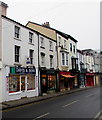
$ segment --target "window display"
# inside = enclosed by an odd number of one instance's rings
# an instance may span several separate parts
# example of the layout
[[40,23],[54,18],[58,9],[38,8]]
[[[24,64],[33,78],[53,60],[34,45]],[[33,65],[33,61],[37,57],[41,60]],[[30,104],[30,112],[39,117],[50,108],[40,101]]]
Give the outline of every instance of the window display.
[[56,76],[54,75],[48,75],[48,88],[51,89],[55,89],[56,87]]
[[33,75],[28,75],[27,78],[27,90],[31,90],[35,89],[35,76]]
[[18,75],[12,76],[14,75],[10,75],[9,80],[9,93],[16,92],[20,91],[20,76]]

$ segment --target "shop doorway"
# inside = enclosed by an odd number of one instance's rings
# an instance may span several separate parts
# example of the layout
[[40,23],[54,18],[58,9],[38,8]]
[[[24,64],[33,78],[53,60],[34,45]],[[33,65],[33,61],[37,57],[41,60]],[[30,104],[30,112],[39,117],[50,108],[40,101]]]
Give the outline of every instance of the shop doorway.
[[26,90],[27,85],[26,87],[27,79],[27,77],[23,75],[22,74],[20,78],[21,82],[20,81],[21,85],[20,88],[21,86],[21,97],[26,97],[27,95],[26,94],[27,88]]

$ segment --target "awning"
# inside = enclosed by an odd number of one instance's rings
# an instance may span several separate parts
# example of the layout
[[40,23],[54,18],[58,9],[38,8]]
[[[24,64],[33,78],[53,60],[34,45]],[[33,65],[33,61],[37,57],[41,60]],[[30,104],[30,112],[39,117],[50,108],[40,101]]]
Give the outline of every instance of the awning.
[[61,76],[68,78],[73,78],[78,76],[66,75],[62,74]]

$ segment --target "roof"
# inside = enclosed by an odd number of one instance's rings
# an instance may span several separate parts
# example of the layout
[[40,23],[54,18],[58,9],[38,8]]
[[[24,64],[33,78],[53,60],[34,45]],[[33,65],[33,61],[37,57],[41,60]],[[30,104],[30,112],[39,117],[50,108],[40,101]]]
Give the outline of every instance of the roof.
[[[24,25],[23,25],[20,23],[12,19],[7,17],[7,16],[2,15],[2,17],[6,19],[15,23],[31,31],[36,32],[36,33],[41,35],[47,38],[52,40],[53,42],[54,40],[42,34],[37,31],[30,28]],[[56,42],[56,41],[55,40],[55,42]]]
[[44,26],[34,22],[28,21],[28,24],[27,22],[26,26],[30,23],[43,27],[56,31],[56,33],[57,33],[66,38],[67,40],[69,38],[75,42],[79,42],[77,40],[72,37],[72,36],[58,30],[50,27]]

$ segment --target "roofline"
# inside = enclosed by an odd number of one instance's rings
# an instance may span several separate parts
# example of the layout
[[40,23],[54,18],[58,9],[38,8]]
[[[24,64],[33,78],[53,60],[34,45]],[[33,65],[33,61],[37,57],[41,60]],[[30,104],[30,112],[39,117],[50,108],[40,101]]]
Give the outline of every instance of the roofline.
[[28,24],[27,22],[26,26],[30,23],[43,27],[49,29],[53,30],[60,34],[67,39],[69,38],[75,42],[79,42],[77,40],[72,37],[72,36],[58,30],[53,28],[44,26],[34,22],[28,21]]
[[57,41],[53,39],[51,39],[51,38],[44,35],[39,32],[28,27],[12,19],[7,17],[7,16],[2,15],[2,17],[7,19],[17,24],[18,24],[23,27],[31,31],[36,32],[36,33],[45,37],[55,42]]

